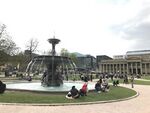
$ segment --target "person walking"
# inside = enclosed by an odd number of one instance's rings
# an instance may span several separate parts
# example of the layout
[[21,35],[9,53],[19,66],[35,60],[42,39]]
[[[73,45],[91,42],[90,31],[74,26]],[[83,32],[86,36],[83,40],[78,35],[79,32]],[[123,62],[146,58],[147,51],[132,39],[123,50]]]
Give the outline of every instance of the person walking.
[[134,75],[131,75],[131,87],[134,88]]

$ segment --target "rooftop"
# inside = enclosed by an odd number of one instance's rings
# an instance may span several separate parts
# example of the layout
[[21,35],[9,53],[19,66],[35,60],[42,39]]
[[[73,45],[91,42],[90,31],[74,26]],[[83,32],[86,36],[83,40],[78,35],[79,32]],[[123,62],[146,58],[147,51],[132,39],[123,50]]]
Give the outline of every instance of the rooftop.
[[136,51],[128,51],[127,50],[126,55],[137,55],[150,54],[150,50],[138,50]]

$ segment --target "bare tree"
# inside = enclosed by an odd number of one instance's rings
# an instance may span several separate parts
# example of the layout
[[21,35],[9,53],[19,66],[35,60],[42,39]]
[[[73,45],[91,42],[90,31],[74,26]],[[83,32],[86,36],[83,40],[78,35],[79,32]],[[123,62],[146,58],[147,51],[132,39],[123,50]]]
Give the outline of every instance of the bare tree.
[[15,42],[13,41],[11,37],[6,31],[6,25],[2,24],[1,26],[0,24],[0,51],[2,51],[10,55],[13,55],[17,52],[14,52],[18,50],[18,48],[16,46]]
[[39,43],[37,39],[31,38],[28,42],[26,46],[27,50],[29,50],[29,53],[30,57],[29,55],[31,61],[32,57],[32,56],[35,51],[37,51],[37,48]]

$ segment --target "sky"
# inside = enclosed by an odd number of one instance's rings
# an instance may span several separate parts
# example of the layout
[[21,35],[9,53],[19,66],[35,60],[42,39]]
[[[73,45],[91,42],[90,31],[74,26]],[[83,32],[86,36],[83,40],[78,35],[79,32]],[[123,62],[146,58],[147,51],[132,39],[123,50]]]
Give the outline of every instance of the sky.
[[38,53],[42,54],[43,52],[51,49],[51,45],[46,41],[54,36],[62,41],[56,46],[56,51],[59,52],[63,48],[67,49],[70,52],[78,52],[84,54],[89,54],[94,56],[99,55],[107,55],[112,57],[114,55],[124,55],[127,51],[140,50],[150,50],[150,31],[150,0],[0,0],[0,24],[4,24],[8,27],[6,29],[12,39],[17,45],[21,50],[25,50],[28,42],[31,38],[39,40]]

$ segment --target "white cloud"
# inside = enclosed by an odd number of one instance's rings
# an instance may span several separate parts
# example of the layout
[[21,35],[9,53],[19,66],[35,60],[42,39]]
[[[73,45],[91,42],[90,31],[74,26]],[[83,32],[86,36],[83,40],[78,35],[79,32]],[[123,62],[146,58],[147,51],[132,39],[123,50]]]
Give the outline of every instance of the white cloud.
[[121,35],[119,36],[129,41],[133,41],[136,43],[132,44],[132,48],[129,48],[133,50],[133,49],[137,50],[138,48],[138,50],[145,49],[150,49],[149,43],[150,43],[149,39],[150,33],[149,34],[150,24],[150,4],[147,3],[147,1],[143,2],[141,2],[141,7],[137,14],[136,15],[125,22],[120,24],[121,25],[116,25],[113,27],[115,31],[116,32]]

